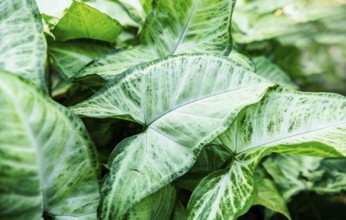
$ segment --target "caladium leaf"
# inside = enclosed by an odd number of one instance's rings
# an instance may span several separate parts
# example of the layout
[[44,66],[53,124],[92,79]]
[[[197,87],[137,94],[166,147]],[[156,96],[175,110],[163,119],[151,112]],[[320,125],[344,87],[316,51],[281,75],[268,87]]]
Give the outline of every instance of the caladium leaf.
[[85,4],[81,3],[77,1],[73,1],[72,5],[54,28],[52,32],[58,41],[67,41],[67,40],[84,38],[97,40],[111,42],[115,42],[118,36],[122,30],[122,28],[118,21]]
[[29,0],[2,0],[0,3],[0,31],[1,29],[0,38],[0,68],[12,72],[30,80],[41,88],[46,90],[44,70],[46,59],[46,44],[41,19],[35,1]]
[[[273,84],[230,61],[226,58],[208,55],[180,55],[138,66],[125,72],[118,78],[111,81],[101,90],[89,99],[71,108],[78,114],[90,117],[110,117],[135,121],[145,126],[143,132],[125,139],[115,148],[116,156],[111,165],[111,170],[110,174],[103,184],[102,191],[103,196],[100,209],[100,219],[121,219],[128,211],[132,207],[143,198],[185,173],[192,166],[201,147],[228,128],[241,109],[250,104],[258,102]],[[199,81],[199,87],[194,83]]]
[[[193,200],[189,203],[190,219],[199,219],[204,216],[212,218],[227,219],[236,217],[243,213],[248,207],[248,202],[255,196],[253,172],[260,158],[269,152],[276,152],[316,156],[346,156],[346,98],[339,95],[323,93],[305,93],[280,88],[268,92],[267,96],[258,103],[247,108],[241,112],[229,129],[212,142],[224,146],[235,156],[229,171],[224,171],[212,174],[199,184],[193,194]],[[215,195],[213,202],[219,205],[211,209],[208,202],[211,195]],[[241,194],[241,196],[232,197],[236,194]],[[227,212],[226,207],[231,207]],[[238,204],[230,206],[229,204]]]
[[228,54],[231,48],[231,36],[230,32],[231,18],[235,0],[224,0],[220,1],[208,0],[177,0],[173,2],[170,0],[156,0],[154,6],[147,18],[144,27],[139,36],[142,45],[129,50],[120,50],[106,56],[97,59],[81,71],[75,78],[85,77],[92,74],[97,74],[108,80],[113,78],[127,69],[135,65],[175,54],[206,52],[214,54]]
[[48,50],[49,56],[53,63],[66,78],[70,78],[74,76],[81,68],[98,56],[105,54],[111,51],[113,49],[108,45],[100,42],[87,40],[73,40],[66,42],[50,42]]
[[[260,205],[265,207],[271,210],[281,214],[287,218],[287,219],[291,219],[286,203],[285,199],[279,190],[278,190],[276,185],[274,181],[264,175],[264,171],[260,169],[258,169],[255,174],[256,183],[258,192],[254,205]],[[289,180],[286,181],[289,182]]]
[[94,147],[81,122],[72,112],[57,104],[29,83],[12,74],[0,72],[0,92],[0,118],[1,122],[0,135],[0,219],[40,219],[44,213],[58,219],[95,219],[97,206],[99,202],[98,184],[99,168],[95,153]]
[[158,191],[140,201],[129,213],[127,217],[128,220],[157,219],[169,219],[173,211],[176,201],[176,193],[175,189],[171,185],[167,185]]

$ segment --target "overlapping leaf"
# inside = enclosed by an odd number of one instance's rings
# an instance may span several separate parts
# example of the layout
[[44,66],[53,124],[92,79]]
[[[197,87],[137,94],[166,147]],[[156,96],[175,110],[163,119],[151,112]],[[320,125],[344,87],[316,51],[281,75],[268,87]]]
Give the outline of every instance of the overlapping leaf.
[[[249,107],[240,113],[231,127],[223,134],[213,141],[213,144],[225,145],[235,156],[230,171],[225,171],[212,174],[203,181],[193,194],[193,199],[189,204],[190,219],[198,219],[204,216],[221,219],[236,218],[248,208],[248,202],[255,196],[253,173],[256,165],[263,155],[271,151],[295,154],[317,156],[346,156],[346,98],[339,95],[323,93],[302,93],[280,88],[270,92],[262,101]],[[214,203],[218,203],[218,206],[211,208],[208,202],[211,195],[215,195]],[[225,212],[225,207],[233,207]],[[243,195],[234,197],[230,195]]]
[[254,205],[261,205],[269,209],[278,213],[280,213],[286,217],[287,219],[291,219],[286,203],[285,199],[281,193],[277,188],[275,182],[271,179],[265,176],[262,170],[258,169],[259,170],[256,170],[255,176],[257,188],[258,193]]
[[139,37],[141,40],[141,45],[129,50],[119,50],[114,53],[96,60],[81,71],[75,78],[85,77],[92,74],[97,74],[108,80],[113,78],[118,74],[135,65],[171,55],[176,54],[200,52],[206,52],[216,54],[223,54],[228,53],[231,47],[231,37],[230,30],[232,13],[235,0],[224,0],[220,1],[206,0],[179,0],[175,1],[165,0],[156,0],[154,6],[149,14]]
[[[117,79],[110,81],[106,87],[89,99],[73,107],[74,111],[81,115],[100,118],[109,117],[135,121],[143,125],[145,129],[139,134],[123,140],[116,148],[117,155],[112,163],[110,173],[103,184],[102,191],[103,197],[99,216],[103,219],[121,219],[129,209],[146,196],[159,189],[184,173],[192,166],[201,147],[226,129],[243,107],[259,101],[272,84],[260,77],[231,62],[226,58],[208,55],[181,55],[139,66],[126,72]],[[200,86],[195,86],[197,81]]]
[[42,24],[38,10],[34,0],[2,0],[0,3],[0,31],[0,68],[22,76],[30,80],[43,89],[46,89],[44,70],[46,59],[46,42],[44,37]]
[[73,113],[52,101],[35,88],[32,84],[22,80],[17,76],[0,71],[0,94],[0,118],[1,122],[0,131],[0,219],[40,219],[43,214],[59,219],[95,219],[97,206],[99,202],[98,183],[99,169],[92,143],[81,122]]
[[158,191],[149,196],[145,198],[134,207],[128,214],[127,219],[131,220],[154,219],[169,219],[173,211],[175,205],[176,199],[176,193],[175,189],[171,185],[167,185]]
[[[290,200],[291,197],[300,192],[308,190],[320,193],[337,193],[346,189],[346,175],[344,171],[346,162],[346,159],[342,158],[328,158],[330,159],[303,156],[289,155],[279,155],[274,158],[268,158],[263,164],[268,173],[272,176],[286,200]],[[278,166],[279,163],[282,166]]]
[[54,28],[53,33],[57,40],[64,41],[73,39],[77,39],[84,38],[104,41],[111,42],[115,42],[122,29],[122,28],[118,21],[117,21],[95,9],[85,4],[81,3],[77,1],[73,1],[72,5]]
[[52,60],[53,63],[66,78],[70,78],[74,76],[78,71],[88,63],[98,56],[102,55],[111,51],[113,49],[109,46],[98,42],[93,41],[77,40],[73,40],[66,42],[50,42],[49,47],[49,56]]

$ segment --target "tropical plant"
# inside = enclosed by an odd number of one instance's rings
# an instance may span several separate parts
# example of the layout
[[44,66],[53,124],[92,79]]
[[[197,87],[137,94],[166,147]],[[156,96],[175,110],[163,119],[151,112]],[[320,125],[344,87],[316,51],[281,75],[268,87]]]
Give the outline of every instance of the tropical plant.
[[[346,97],[335,93],[305,92],[297,90],[323,90],[345,93],[341,85],[331,89],[330,84],[315,83],[309,76],[308,68],[300,68],[299,63],[309,65],[304,58],[289,53],[289,61],[295,60],[293,67],[282,58],[290,48],[327,48],[346,48],[342,40],[346,30],[335,26],[333,22],[344,18],[346,7],[343,2],[318,0],[314,1],[291,0],[273,4],[266,1],[239,1],[235,8],[236,0],[131,0],[127,1],[95,0],[90,1],[65,0],[60,2],[37,0],[2,0],[0,4],[0,95],[0,219],[232,219],[243,218],[250,219],[259,204],[266,213],[254,219],[298,219],[299,215],[294,212],[295,196],[308,191],[334,197],[346,189],[346,174],[344,168],[346,152]],[[318,64],[311,69],[321,69],[336,62],[330,58],[327,64]],[[335,67],[331,82],[342,70]],[[327,37],[333,39],[333,44],[326,42]],[[306,36],[315,33],[313,41]],[[305,10],[306,3],[312,10]]]

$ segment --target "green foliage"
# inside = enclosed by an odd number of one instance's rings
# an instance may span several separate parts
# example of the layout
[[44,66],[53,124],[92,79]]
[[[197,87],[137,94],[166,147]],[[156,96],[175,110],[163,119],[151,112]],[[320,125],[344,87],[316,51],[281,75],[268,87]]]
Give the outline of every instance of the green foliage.
[[[143,219],[252,219],[257,212],[257,219],[279,219],[318,218],[332,216],[319,212],[313,205],[338,208],[345,197],[342,193],[346,191],[346,96],[318,91],[336,91],[345,95],[345,45],[346,28],[340,24],[345,20],[346,4],[342,1],[313,0],[255,1],[239,0],[235,7],[235,0],[90,0],[38,1],[18,0],[3,0],[0,4],[0,107],[0,219],[100,219],[104,220]],[[336,214],[336,218],[343,218],[341,214]]]

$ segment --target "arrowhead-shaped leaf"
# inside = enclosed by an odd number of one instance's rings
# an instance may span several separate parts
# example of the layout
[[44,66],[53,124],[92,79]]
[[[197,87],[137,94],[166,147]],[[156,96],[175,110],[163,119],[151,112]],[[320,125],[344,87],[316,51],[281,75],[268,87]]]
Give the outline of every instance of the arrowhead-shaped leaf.
[[215,54],[224,54],[229,52],[231,47],[231,37],[230,30],[232,13],[235,1],[233,0],[223,0],[219,1],[209,0],[178,0],[174,1],[168,0],[156,0],[152,10],[149,14],[139,37],[141,40],[141,45],[129,50],[120,50],[96,60],[81,71],[75,78],[84,77],[93,74],[97,74],[108,80],[113,78],[118,74],[135,65],[175,54],[205,52]]
[[112,163],[110,174],[103,184],[102,191],[103,196],[99,215],[103,219],[121,219],[128,211],[132,207],[143,198],[185,173],[193,164],[202,146],[209,142],[226,129],[233,121],[241,109],[250,104],[258,102],[272,84],[257,75],[246,70],[225,58],[208,55],[181,55],[138,66],[126,72],[118,78],[109,82],[106,87],[87,100],[73,107],[74,111],[81,115],[92,117],[110,117],[135,121],[145,126],[143,132],[122,141],[115,149],[117,155]]
[[0,114],[0,219],[40,219],[44,213],[58,219],[67,218],[72,219],[95,219],[97,206],[99,201],[98,187],[99,167],[93,146],[80,120],[73,113],[52,101],[35,88],[32,84],[12,74],[0,72],[0,101],[1,105]]
[[35,1],[29,0],[0,0],[0,31],[1,29],[0,38],[0,68],[12,72],[32,81],[42,89],[46,90],[44,70],[46,59],[46,43],[43,31],[42,22]]
[[72,5],[54,28],[53,33],[57,40],[63,41],[67,41],[67,40],[84,38],[97,40],[111,42],[115,42],[118,36],[122,30],[122,28],[118,21],[99,11],[85,4],[81,3],[77,1],[73,1]]
[[[211,218],[223,219],[234,218],[244,212],[247,208],[248,201],[254,196],[253,179],[253,175],[254,169],[259,160],[267,153],[272,151],[276,152],[316,156],[327,156],[329,157],[346,155],[346,98],[340,95],[321,93],[306,93],[298,92],[286,89],[279,88],[271,91],[257,104],[248,107],[240,113],[235,121],[228,130],[213,141],[213,144],[224,145],[234,156],[234,161],[228,172],[226,171],[216,177],[217,184],[214,184],[214,174],[211,175],[213,178],[206,178],[194,192],[193,200],[189,203],[190,219],[199,219],[204,216],[208,216]],[[208,201],[210,192],[214,195],[224,195],[215,198],[214,203],[220,204],[211,210]],[[243,193],[244,195],[235,197],[229,196],[225,198],[224,192],[231,190],[230,195]],[[234,182],[224,185],[223,178],[230,178]],[[229,211],[224,211],[229,203],[240,204],[237,206],[230,206]],[[247,194],[244,193],[244,186],[251,186],[246,189]],[[244,173],[244,169],[249,169],[248,174]],[[233,164],[242,164],[241,168]],[[222,217],[219,213],[227,213]],[[238,172],[233,170],[238,168]],[[212,183],[208,184],[208,180]]]

